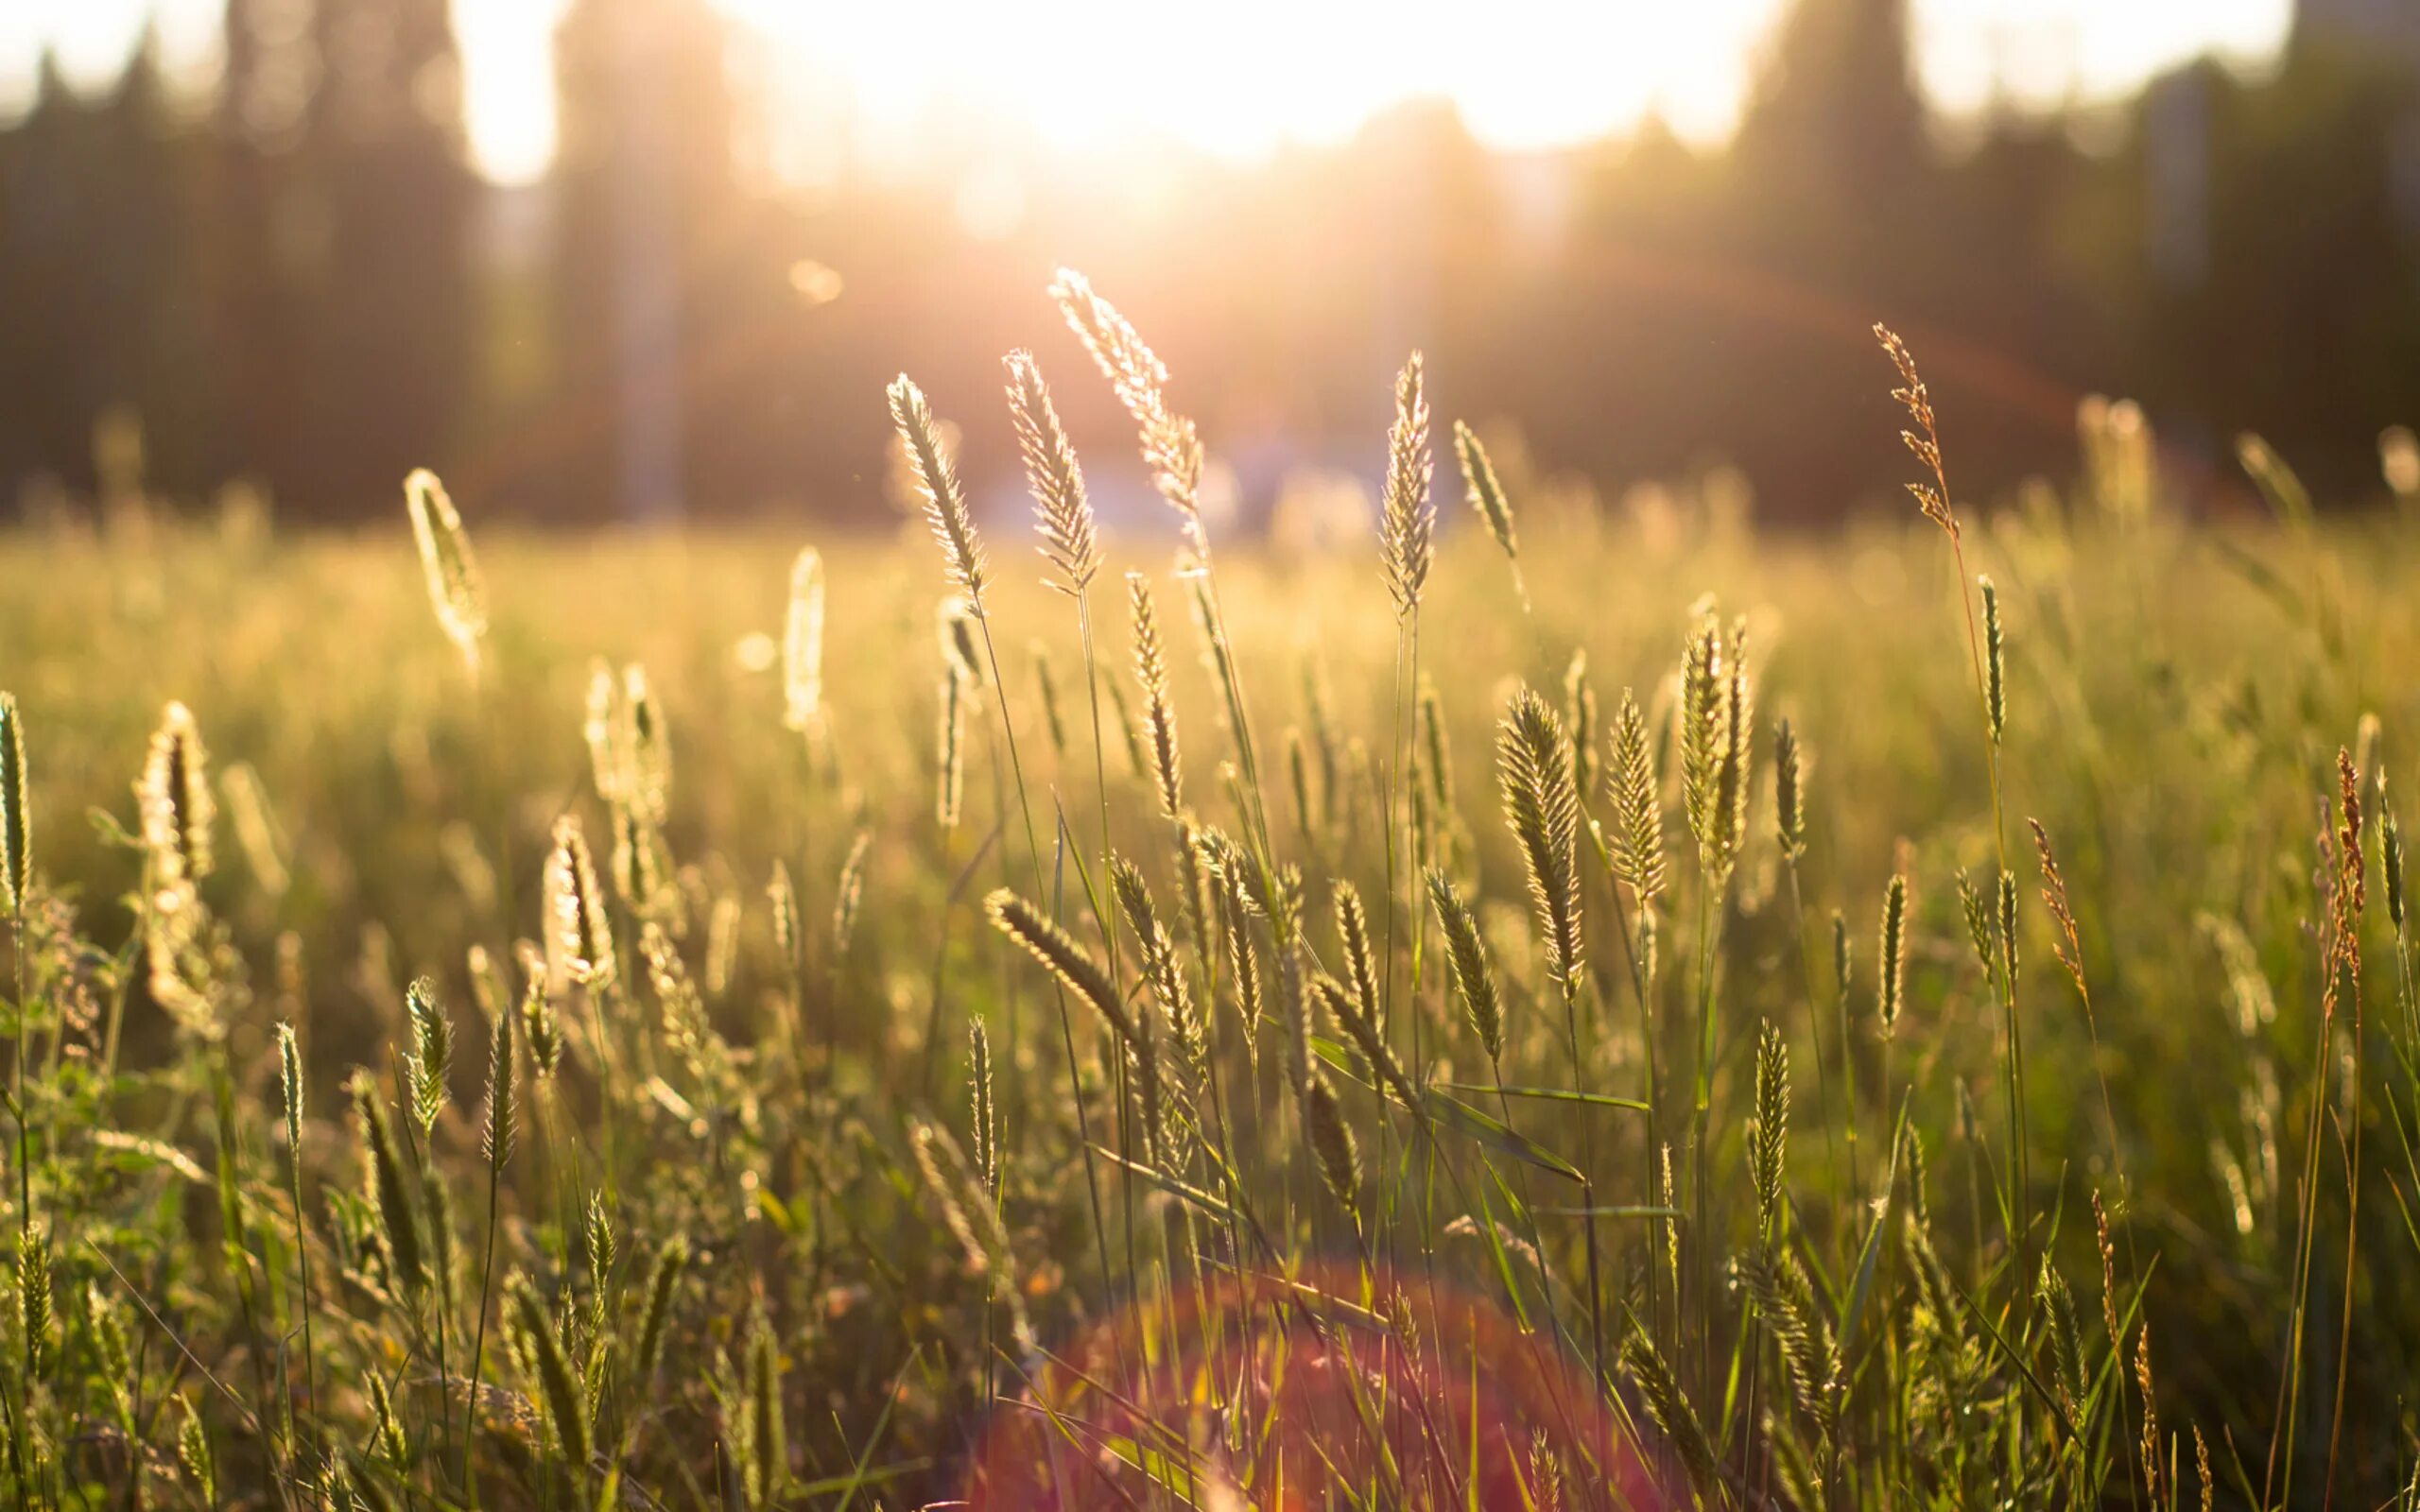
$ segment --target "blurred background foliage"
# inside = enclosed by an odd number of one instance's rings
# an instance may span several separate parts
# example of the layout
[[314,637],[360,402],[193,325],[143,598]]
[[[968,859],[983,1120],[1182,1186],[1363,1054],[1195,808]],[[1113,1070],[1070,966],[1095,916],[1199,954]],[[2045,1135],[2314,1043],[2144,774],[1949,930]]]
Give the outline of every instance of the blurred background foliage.
[[[1154,334],[1251,528],[1303,473],[1374,474],[1389,373],[1421,344],[1443,411],[1517,423],[1542,467],[1617,484],[1737,461],[1771,520],[1830,522],[1898,475],[1863,331],[1878,316],[1916,342],[1951,421],[1963,490],[2068,467],[2077,397],[2103,389],[2144,401],[2191,507],[2230,507],[2229,438],[2256,426],[2328,498],[2375,497],[2374,437],[2420,415],[2420,37],[2395,3],[2303,0],[2279,56],[2256,69],[2195,62],[2111,105],[1939,115],[1916,85],[1905,0],[1790,0],[1767,44],[1732,138],[1694,146],[1651,120],[1623,139],[1526,154],[1486,147],[1444,103],[1396,106],[1344,141],[1240,164],[1170,148],[1149,174],[1091,173],[998,122],[940,132],[914,166],[786,178],[734,25],[700,0],[574,0],[554,37],[559,152],[536,183],[489,184],[468,152],[448,0],[226,0],[224,62],[206,88],[172,80],[147,43],[111,87],[79,94],[46,59],[27,111],[0,139],[0,497],[37,501],[136,483],[190,499],[241,479],[295,521],[384,519],[409,466],[437,466],[475,518],[735,517],[803,505],[830,519],[881,512],[888,431],[880,386],[906,368],[956,417],[978,508],[1009,507],[1015,484],[994,360],[1030,328],[1054,265],[1081,266]],[[1148,513],[1144,480],[1099,446],[1103,509]],[[1103,395],[1070,396],[1079,438],[1119,435]]]

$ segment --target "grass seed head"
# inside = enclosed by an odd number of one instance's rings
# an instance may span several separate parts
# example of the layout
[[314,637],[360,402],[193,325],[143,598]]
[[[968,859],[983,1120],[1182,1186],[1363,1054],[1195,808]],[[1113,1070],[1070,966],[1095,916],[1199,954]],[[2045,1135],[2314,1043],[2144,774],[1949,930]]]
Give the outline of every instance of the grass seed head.
[[22,713],[14,694],[0,691],[0,901],[20,919],[26,915],[31,881],[30,810]]
[[1893,1036],[1903,1005],[1907,939],[1908,884],[1905,875],[1893,874],[1887,886],[1880,935],[1877,972],[1877,1019],[1881,1034],[1887,1040]]
[[1521,689],[1500,725],[1498,743],[1499,776],[1507,819],[1525,858],[1549,974],[1567,991],[1577,991],[1582,962],[1581,904],[1575,856],[1580,807],[1571,771],[1569,744],[1553,713],[1531,689]]
[[481,644],[489,626],[484,586],[461,520],[445,489],[432,472],[419,468],[404,480],[406,503],[432,605],[443,633],[456,644],[475,677],[479,669]]
[[802,549],[793,563],[785,615],[782,660],[786,728],[804,733],[814,730],[821,715],[826,601],[825,571],[820,552],[812,546]]
[[1395,386],[1395,418],[1389,436],[1389,457],[1381,507],[1381,555],[1388,585],[1401,615],[1415,611],[1431,565],[1434,509],[1431,489],[1433,465],[1429,438],[1429,411],[1426,396],[1422,355],[1415,350],[1403,367]]
[[1082,593],[1098,573],[1103,562],[1095,518],[1076,453],[1063,427],[1037,361],[1023,350],[1011,352],[1005,360],[1010,408],[1035,507],[1037,527],[1043,538],[1042,553],[1055,575],[1049,585],[1071,595]]
[[1455,451],[1465,483],[1467,498],[1492,538],[1509,559],[1518,563],[1518,549],[1510,502],[1489,457],[1475,431],[1465,422],[1457,420],[1454,429]]
[[916,486],[923,498],[931,529],[942,551],[948,578],[968,600],[972,614],[982,616],[982,592],[987,580],[987,565],[971,509],[925,395],[904,372],[888,388],[890,413],[906,451]]

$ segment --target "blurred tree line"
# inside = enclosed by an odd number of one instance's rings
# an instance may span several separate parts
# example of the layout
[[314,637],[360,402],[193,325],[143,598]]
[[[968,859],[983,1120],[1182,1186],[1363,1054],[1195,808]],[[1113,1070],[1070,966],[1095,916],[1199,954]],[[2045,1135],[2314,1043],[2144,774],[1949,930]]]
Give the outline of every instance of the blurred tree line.
[[1626,139],[1543,156],[1492,154],[1443,106],[1400,107],[1336,148],[1288,149],[1249,168],[1163,153],[1148,173],[1105,172],[1046,152],[1001,122],[943,123],[912,169],[786,174],[774,98],[704,0],[575,0],[556,35],[557,160],[541,185],[495,189],[469,166],[449,0],[227,0],[225,69],[206,99],[176,94],[147,43],[111,89],[80,97],[46,60],[29,112],[0,141],[0,494],[102,488],[141,463],[155,487],[186,496],[249,479],[288,518],[338,521],[386,513],[407,468],[436,464],[472,508],[572,520],[746,512],[802,502],[833,516],[881,510],[888,435],[882,383],[905,368],[960,422],[977,499],[1012,486],[997,356],[1034,343],[1115,505],[1142,491],[1117,422],[1041,295],[1056,264],[1085,268],[1158,346],[1252,510],[1299,466],[1375,470],[1393,366],[1423,344],[1443,413],[1517,425],[1536,461],[1616,483],[1732,459],[1755,482],[1768,518],[1831,519],[1902,472],[1871,320],[1906,332],[1941,397],[1959,485],[1976,490],[2068,464],[2075,401],[2097,388],[2142,398],[2182,463],[2221,458],[2236,430],[2255,427],[2330,492],[2363,489],[2379,428],[2420,416],[2420,45],[2386,45],[2357,20],[2372,0],[2308,0],[2279,61],[2256,78],[2198,63],[2090,115],[1995,109],[1967,121],[1933,117],[1914,86],[1904,0],[1793,0],[1768,51],[1734,141],[1702,151],[1651,123]]

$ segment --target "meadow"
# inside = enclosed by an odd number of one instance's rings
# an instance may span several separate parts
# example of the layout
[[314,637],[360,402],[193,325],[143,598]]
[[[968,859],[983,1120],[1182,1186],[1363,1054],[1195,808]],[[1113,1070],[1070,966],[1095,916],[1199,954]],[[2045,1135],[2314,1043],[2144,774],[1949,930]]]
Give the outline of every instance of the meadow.
[[[2128,405],[2087,405],[2077,475],[1998,500],[1960,496],[1914,373],[1876,355],[1876,425],[1910,428],[1916,496],[1826,539],[1761,539],[1744,485],[1720,472],[1602,501],[1427,411],[1416,359],[1404,372],[1377,521],[1230,545],[1199,506],[1203,454],[1172,379],[1111,308],[1070,281],[1031,334],[1057,387],[1110,381],[1136,430],[1067,438],[1031,362],[1007,371],[1037,514],[976,520],[922,394],[893,387],[913,517],[895,541],[769,531],[540,538],[459,522],[434,479],[417,478],[391,531],[288,538],[243,501],[201,511],[122,492],[0,541],[0,852],[9,928],[0,1480],[14,1505],[497,1506],[2418,1507],[2420,1024],[2394,809],[2420,730],[2420,536],[2405,511],[2318,517],[2281,460],[2245,445],[2259,517],[2190,523],[2163,490],[2152,434]],[[1129,539],[1097,531],[1077,458],[1142,444],[1171,528]]]

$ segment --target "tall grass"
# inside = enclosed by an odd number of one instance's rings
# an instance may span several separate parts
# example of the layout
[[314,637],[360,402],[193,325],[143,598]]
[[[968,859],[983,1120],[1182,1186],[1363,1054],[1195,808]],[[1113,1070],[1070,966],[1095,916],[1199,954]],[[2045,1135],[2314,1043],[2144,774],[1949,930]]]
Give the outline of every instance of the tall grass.
[[[426,473],[406,487],[421,566],[396,540],[263,540],[170,511],[0,541],[0,622],[17,697],[0,696],[0,896],[9,921],[12,1298],[0,1331],[0,1473],[15,1504],[857,1506],[2415,1506],[2420,1037],[2394,789],[2420,710],[2394,673],[2420,646],[2405,520],[2324,521],[2273,448],[2242,446],[2275,525],[2183,523],[2137,409],[2085,405],[2083,479],[1998,507],[1951,495],[1942,422],[1906,344],[1884,335],[1919,469],[1915,508],[1864,518],[1838,543],[1763,541],[1691,480],[1608,507],[1451,425],[1467,515],[1434,510],[1429,369],[1415,353],[1366,453],[1380,486],[1374,537],[1316,554],[1214,544],[1204,482],[1219,443],[1177,407],[1183,377],[1080,276],[1062,273],[1004,383],[1042,561],[991,553],[948,432],[909,380],[889,392],[928,542],[726,538],[568,548],[467,522]],[[1134,446],[1177,539],[1103,530],[1079,454]],[[1094,363],[1132,433],[1080,435],[1042,375]],[[1098,643],[1092,592],[1116,572],[1124,627]],[[2409,438],[2387,438],[2388,490],[2411,494]],[[1032,677],[1005,678],[997,638],[1032,650]]]

